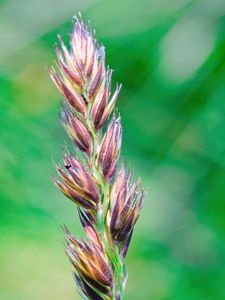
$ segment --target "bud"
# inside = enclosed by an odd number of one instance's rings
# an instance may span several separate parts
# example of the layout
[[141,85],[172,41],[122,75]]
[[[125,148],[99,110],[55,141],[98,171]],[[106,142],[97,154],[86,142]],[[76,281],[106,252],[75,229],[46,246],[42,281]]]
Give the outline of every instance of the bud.
[[[90,299],[104,299],[107,295],[107,299],[111,298],[111,291],[113,280],[112,270],[110,266],[106,254],[100,242],[97,247],[92,241],[91,238],[89,244],[83,240],[79,241],[73,237],[66,227],[64,229],[66,236],[66,252],[71,262],[75,269],[75,278],[80,294],[87,297]],[[97,239],[95,242],[98,243]]]
[[88,86],[88,94],[90,99],[93,100],[93,97],[98,89],[105,73],[105,52],[104,47],[100,47],[97,51],[95,55],[94,63],[92,72]]
[[[78,205],[79,205],[87,209],[94,209],[96,208],[96,204],[91,201],[86,199],[79,194],[67,184],[59,181],[55,178],[53,178],[53,181],[58,188],[63,192],[63,194],[71,200]],[[68,180],[69,182],[69,179]]]
[[51,68],[49,72],[51,77],[51,78],[60,92],[65,98],[66,101],[78,112],[85,116],[86,106],[84,101],[82,97],[71,85],[69,81],[64,81],[58,76],[53,68]]
[[73,30],[71,36],[71,55],[78,71],[79,73],[87,78],[89,78],[94,66],[94,64],[96,57],[97,47],[96,42],[89,28],[84,25],[82,20],[77,18],[76,19]]
[[98,157],[98,165],[102,167],[103,174],[106,180],[110,180],[112,178],[116,171],[117,162],[118,160],[121,146],[122,130],[120,121],[120,117],[113,116],[113,118],[111,121],[106,133],[105,134],[102,142],[101,145]]
[[89,210],[85,210],[87,211],[81,210],[78,206],[78,212],[81,223],[89,239],[92,243],[94,245],[101,250],[101,248],[99,248],[99,245],[101,245],[99,237],[94,228],[96,224],[96,216],[91,215],[91,211]]
[[111,234],[114,240],[118,243],[122,243],[124,247],[122,250],[125,256],[131,237],[133,228],[140,214],[143,202],[143,191],[138,192],[138,188],[140,183],[139,180],[133,185],[131,183],[131,174],[125,171],[123,166],[118,175],[116,180],[113,185],[111,196],[112,205],[108,216],[108,220]]
[[58,36],[58,37],[62,51],[56,46],[55,47],[56,54],[58,59],[58,65],[62,73],[63,73],[63,71],[66,76],[70,81],[70,82],[78,88],[82,86],[82,82],[81,77],[79,73],[76,69],[76,67],[73,60],[63,41],[59,35]]
[[113,95],[111,99],[107,105],[104,110],[104,112],[102,116],[100,122],[95,125],[96,127],[96,129],[101,129],[105,124],[114,108],[115,104],[117,99],[122,86],[123,85],[120,85],[116,87],[116,90]]
[[96,206],[99,200],[99,192],[94,182],[92,177],[85,169],[80,162],[71,155],[67,155],[64,159],[64,167],[66,171],[62,170],[64,169],[56,165],[56,169],[59,175],[63,182],[63,183],[59,182],[58,180],[54,179],[55,184],[59,187],[66,196],[79,205],[83,206],[83,207],[92,209],[96,208]]
[[102,128],[109,117],[114,107],[121,88],[121,85],[117,87],[110,101],[109,100],[110,95],[111,83],[112,70],[107,70],[107,71],[105,75],[102,80],[101,84],[96,94],[93,98],[93,104],[91,113],[95,128],[98,130]]
[[92,140],[89,132],[83,123],[71,112],[67,108],[63,108],[63,110],[61,114],[61,120],[64,127],[66,131],[69,136],[78,147],[81,151],[85,152],[90,156],[92,152],[93,145],[92,144]]
[[109,76],[111,76],[108,71],[106,76],[103,80],[99,89],[95,97],[94,97],[91,114],[95,128],[98,128],[102,118],[103,114],[105,110],[106,105],[109,95],[109,86],[110,82]]

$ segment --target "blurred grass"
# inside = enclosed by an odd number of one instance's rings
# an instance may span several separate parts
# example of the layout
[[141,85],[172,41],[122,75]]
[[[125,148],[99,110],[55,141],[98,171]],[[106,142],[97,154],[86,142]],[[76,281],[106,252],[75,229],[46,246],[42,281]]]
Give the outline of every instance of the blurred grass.
[[118,104],[122,117],[124,131],[123,158],[140,177],[148,193],[142,216],[137,226],[127,261],[129,273],[127,299],[182,300],[225,299],[224,277],[225,229],[225,183],[225,106],[224,102],[225,92],[225,4],[223,0],[207,1],[176,0],[144,1],[73,1],[33,0],[6,0],[0,2],[0,27],[1,39],[0,62],[0,181],[0,234],[0,299],[8,300],[63,299],[78,299],[73,283],[70,267],[63,253],[61,223],[66,223],[77,235],[82,234],[74,207],[55,188],[49,179],[53,172],[52,159],[59,160],[62,154],[65,135],[57,119],[60,97],[50,81],[46,68],[55,58],[53,48],[58,32],[68,41],[72,15],[81,11],[85,20],[90,19],[100,41],[106,46],[107,62],[114,70],[114,82],[123,82],[123,88]]

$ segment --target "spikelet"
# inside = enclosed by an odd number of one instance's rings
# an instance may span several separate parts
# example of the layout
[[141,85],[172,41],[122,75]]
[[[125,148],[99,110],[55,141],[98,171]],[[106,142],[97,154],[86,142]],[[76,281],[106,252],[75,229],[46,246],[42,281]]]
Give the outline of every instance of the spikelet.
[[62,124],[71,140],[84,155],[82,159],[75,158],[69,150],[64,156],[62,166],[55,165],[59,178],[52,178],[56,185],[70,200],[77,204],[80,220],[89,241],[75,239],[64,225],[64,230],[66,238],[65,249],[74,269],[74,276],[78,291],[83,299],[102,300],[123,300],[127,277],[124,260],[130,243],[134,226],[140,214],[143,203],[143,191],[139,192],[139,180],[133,184],[130,172],[126,171],[124,165],[117,174],[118,162],[121,150],[122,132],[121,120],[118,114],[114,114],[103,136],[100,131],[109,119],[114,108],[122,85],[117,85],[115,91],[111,94],[111,85],[112,71],[105,66],[105,49],[97,43],[94,35],[89,27],[85,26],[81,18],[76,17],[70,40],[70,50],[66,46],[59,35],[59,46],[55,48],[58,61],[57,66],[59,73],[52,66],[49,71],[52,79],[64,99],[60,117]]

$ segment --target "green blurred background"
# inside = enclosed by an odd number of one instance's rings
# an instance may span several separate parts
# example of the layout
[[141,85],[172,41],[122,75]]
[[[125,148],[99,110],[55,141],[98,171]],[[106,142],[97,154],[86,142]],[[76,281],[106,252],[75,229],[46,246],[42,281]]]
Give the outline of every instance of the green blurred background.
[[77,236],[82,234],[75,208],[54,186],[50,178],[53,172],[52,155],[57,161],[61,157],[66,136],[58,121],[59,95],[49,78],[46,68],[55,58],[53,46],[58,32],[67,42],[71,28],[71,17],[81,11],[86,22],[89,18],[99,40],[106,46],[107,62],[114,70],[114,83],[123,82],[123,88],[118,103],[121,114],[124,133],[123,142],[123,157],[141,180],[148,193],[142,215],[137,225],[127,260],[129,275],[126,300],[220,300],[225,299],[225,99],[225,0],[196,1],[192,0],[125,0],[121,1],[81,0],[56,1],[52,0],[2,0],[0,5],[0,207],[0,300],[79,299],[74,287],[71,268],[63,252],[63,234],[59,224],[66,223]]

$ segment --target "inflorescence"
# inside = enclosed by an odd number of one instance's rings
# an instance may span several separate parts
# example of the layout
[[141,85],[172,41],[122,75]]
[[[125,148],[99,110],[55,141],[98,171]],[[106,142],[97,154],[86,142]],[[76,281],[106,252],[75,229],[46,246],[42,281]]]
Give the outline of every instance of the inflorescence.
[[[53,179],[58,188],[71,200],[77,205],[79,217],[88,238],[88,242],[83,239],[75,239],[65,225],[64,229],[66,240],[66,253],[73,266],[75,279],[79,293],[83,299],[104,300],[123,300],[124,296],[127,274],[124,261],[130,242],[134,226],[140,214],[143,203],[143,190],[139,191],[140,180],[133,183],[131,173],[125,169],[124,163],[118,171],[118,162],[120,154],[122,135],[122,130],[120,116],[114,112],[110,121],[110,116],[114,109],[117,98],[122,85],[118,85],[111,95],[111,84],[112,70],[105,67],[105,49],[96,42],[95,36],[89,26],[85,26],[81,18],[76,17],[70,40],[70,50],[66,46],[59,35],[59,41],[60,47],[56,46],[57,64],[58,72],[51,66],[50,71],[50,76],[63,97],[62,110],[60,117],[62,124],[70,138],[83,155],[76,157],[67,149],[63,158],[62,165],[55,165],[59,176]],[[108,126],[104,135],[102,129],[109,120]]]

